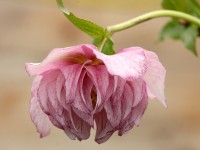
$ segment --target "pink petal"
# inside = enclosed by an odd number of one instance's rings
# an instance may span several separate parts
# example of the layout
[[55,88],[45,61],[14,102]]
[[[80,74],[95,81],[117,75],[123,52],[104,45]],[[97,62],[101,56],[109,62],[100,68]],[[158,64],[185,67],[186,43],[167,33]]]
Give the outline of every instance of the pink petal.
[[50,121],[48,117],[41,109],[38,101],[36,100],[38,99],[32,98],[30,104],[30,112],[31,118],[37,129],[37,132],[41,134],[40,135],[41,138],[47,136],[50,132],[50,125],[51,125]]
[[80,118],[91,126],[95,125],[93,123],[93,118],[92,114],[88,114],[81,110],[75,107],[73,107],[73,110],[79,118]]
[[65,84],[65,79],[63,73],[61,72],[58,76],[56,80],[56,96],[61,105],[65,108],[67,108],[64,106],[66,106],[65,102],[66,94],[65,95],[66,91],[64,86]]
[[40,75],[48,71],[49,71],[60,68],[60,67],[65,66],[70,64],[68,62],[56,61],[58,62],[46,63],[27,63],[25,64],[25,68],[29,75],[33,76],[34,75]]
[[61,117],[63,124],[63,129],[68,137],[73,140],[77,139],[76,138],[76,133],[75,135],[76,131],[74,128],[73,124],[71,120],[71,117],[69,112],[70,111],[71,111],[69,107],[68,109],[69,111],[66,110],[64,110]]
[[61,116],[63,112],[63,108],[58,100],[56,96],[56,80],[60,72],[60,71],[56,70],[58,71],[52,71],[44,74],[39,86],[37,94],[38,94],[38,100],[40,104],[40,106],[45,113],[49,115],[49,118],[54,125],[61,129],[63,129],[63,126],[61,120]]
[[[89,109],[87,108],[87,104],[85,100],[85,98],[84,100],[81,94],[82,89],[81,88],[83,83],[83,79],[86,74],[86,73],[85,69],[84,72],[83,70],[78,81],[78,83],[76,91],[76,96],[74,101],[73,102],[73,106],[79,110],[87,114],[91,113]],[[91,106],[91,103],[90,104]]]
[[133,96],[133,92],[127,83],[126,85],[125,82],[125,81],[119,77],[118,76],[117,86],[116,91],[115,91],[110,99],[106,101],[106,102],[104,105],[105,110],[107,115],[107,117],[113,128],[118,128],[119,125],[122,120],[127,117],[131,110],[134,99]]
[[76,134],[75,132],[77,139],[81,141],[81,140],[85,140],[89,138],[90,134],[90,132],[91,126],[76,115],[76,113],[72,110],[71,109],[70,118],[71,116],[71,120],[73,123],[74,129],[76,130]]
[[56,81],[57,76],[59,75],[60,71],[56,70],[58,71],[55,71],[47,72],[43,77],[40,83],[38,90],[38,99],[40,103],[41,107],[46,114],[50,114],[51,111],[54,111],[50,109],[54,107],[49,107],[49,105],[52,105],[50,101],[49,102],[48,89],[47,91],[48,84],[50,84],[52,82]]
[[80,85],[81,94],[83,101],[91,113],[93,111],[93,107],[92,103],[91,94],[93,86],[94,86],[92,80],[87,76],[89,75],[85,75],[85,77],[84,77],[79,85]]
[[141,101],[144,95],[145,93],[146,95],[146,86],[145,82],[141,79],[139,79],[132,81],[128,81],[128,83],[130,86],[132,90],[133,95],[134,93],[133,103],[132,107],[134,107],[138,105]]
[[144,74],[146,70],[145,63],[145,58],[143,49],[136,47],[131,47],[118,52],[117,54],[113,55],[109,55],[109,56],[94,50],[93,52],[96,56],[96,57],[104,62],[108,71],[111,75],[116,75],[129,80],[134,80],[140,77]]
[[68,105],[68,104],[73,102],[77,96],[78,84],[78,83],[81,73],[83,67],[82,65],[74,64],[75,65],[71,65],[64,67],[60,68],[65,78],[65,84],[66,96],[66,100],[65,104]]
[[[82,119],[86,122],[92,126],[93,126],[93,120],[92,113],[93,109],[91,97],[91,91],[93,84],[90,85],[89,89],[85,89],[86,88],[81,86],[83,86],[83,80],[86,75],[86,71],[84,69],[84,72],[83,70],[79,79],[79,82],[77,87],[75,100],[74,100],[72,105],[73,107],[74,112]],[[82,94],[83,89],[82,89],[83,87],[85,91],[86,90],[89,90],[89,92],[87,92],[88,96],[89,99],[85,100]],[[91,81],[90,79],[88,83],[85,84],[87,85],[91,83]]]
[[[73,110],[69,106],[68,110],[64,110],[62,114],[58,120],[59,120],[62,125],[63,129],[68,137],[73,140],[77,139],[79,140],[83,140],[87,139],[90,135],[90,132],[91,126],[85,122],[80,118],[79,118]],[[51,121],[56,121],[55,119],[57,119],[56,116],[54,116],[55,118]]]
[[156,54],[152,52],[148,51],[145,51],[146,62],[147,68],[146,73],[144,77],[144,79],[147,85],[147,88],[148,96],[151,97],[153,96],[160,100],[162,104],[166,107],[168,107],[167,106],[164,93],[164,83],[165,79],[166,71],[162,64],[160,63],[158,58]]
[[106,100],[111,96],[113,89],[113,83],[110,82],[110,77],[105,67],[106,66],[100,65],[98,66],[86,66],[87,72],[88,70],[88,75],[91,79],[92,80],[95,87],[97,91],[97,96],[96,107],[94,111],[94,112],[98,112],[101,107]]
[[93,51],[97,51],[97,48],[91,45],[90,45],[82,44],[84,45],[80,45],[71,47],[63,48],[59,48],[52,50],[46,58],[40,63],[26,63],[25,67],[29,75],[38,75],[43,73],[47,71],[55,69],[72,64],[82,64],[90,58],[93,58],[94,56],[94,55],[91,50],[92,49]]
[[[66,134],[71,140],[75,140],[76,139],[76,135],[74,134],[75,130],[68,127],[65,127],[64,130]],[[73,130],[73,131],[72,132],[72,130]]]
[[[147,107],[148,103],[148,98],[145,83],[144,85],[144,81],[143,83],[142,81],[143,85],[141,88],[140,92],[136,91],[134,91],[134,93],[135,99],[139,97],[142,98],[138,101],[140,102],[135,106],[134,104],[132,110],[132,115],[130,119],[130,122],[134,122],[137,125],[139,125],[139,121]],[[141,82],[137,82],[140,84],[141,84]],[[139,96],[142,95],[141,97]]]
[[126,84],[125,83],[123,94],[121,98],[121,102],[122,108],[121,107],[122,111],[122,122],[126,117],[127,119],[127,117],[131,112],[132,107],[135,99],[134,100],[135,93],[133,93],[132,88],[131,90],[130,85]]
[[128,131],[133,128],[134,125],[139,125],[139,122],[143,114],[147,107],[148,102],[147,98],[146,85],[141,79],[140,79],[133,81],[129,81],[128,83],[130,86],[132,90],[133,96],[133,101],[130,113],[128,114],[126,118],[124,118],[123,123],[122,121],[121,126],[122,128],[120,129],[118,134],[121,135],[122,135]]
[[126,124],[120,129],[118,134],[121,136],[122,135],[127,132],[135,126],[133,125],[139,125],[140,120],[144,113],[147,107],[148,101],[147,96],[148,95],[144,93],[143,96],[142,100],[140,102],[137,106],[133,107],[130,114],[129,113],[129,118],[127,118]]
[[115,131],[110,124],[110,123],[107,119],[105,110],[102,110],[102,111],[95,115],[95,119],[97,128],[96,132],[95,141],[99,144],[106,142],[112,135],[114,132]]
[[38,101],[37,94],[37,92],[36,94],[39,85],[42,78],[43,77],[39,76],[38,77],[37,76],[33,82],[32,89],[32,97],[30,103],[30,114],[31,118],[37,129],[37,132],[41,134],[40,135],[41,138],[47,136],[50,132],[50,125],[51,125],[50,121],[48,117],[42,110],[40,107],[40,105]]
[[117,128],[121,120],[122,116],[121,107],[121,102],[119,98],[114,104],[113,100],[114,102],[113,98],[111,98],[105,102],[104,106],[107,116],[108,119],[110,123],[113,128]]
[[115,76],[114,77],[114,92],[113,90],[114,95],[113,93],[114,99],[116,99],[122,96],[124,89],[125,83],[126,85],[126,80],[122,79],[121,77]]
[[62,112],[63,112],[63,108],[60,103],[58,99],[57,100],[56,89],[56,79],[55,81],[48,84],[47,87],[47,92],[49,99],[49,100],[51,103],[53,108],[57,114],[61,116]]
[[131,120],[135,122],[133,123],[138,126],[139,126],[140,120],[144,113],[147,107],[148,103],[148,98],[146,90],[146,88],[143,88],[143,96],[139,104],[131,109],[133,110],[132,112],[132,116]]

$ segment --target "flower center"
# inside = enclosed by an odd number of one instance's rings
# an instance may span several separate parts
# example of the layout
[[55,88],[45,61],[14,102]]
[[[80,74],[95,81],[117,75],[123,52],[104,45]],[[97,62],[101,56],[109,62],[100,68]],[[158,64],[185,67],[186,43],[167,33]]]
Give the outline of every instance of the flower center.
[[67,56],[64,57],[64,60],[72,63],[78,64],[82,64],[88,60],[88,59],[85,55],[78,53],[75,54]]
[[104,64],[100,59],[94,58],[96,59],[92,59],[92,61],[91,65],[103,65]]
[[64,57],[63,60],[69,62],[76,64],[84,64],[87,60],[88,62],[86,64],[87,66],[92,65],[102,65],[103,63],[101,60],[96,58],[97,57],[89,58],[86,56],[80,53],[77,53],[72,55],[66,56]]
[[94,109],[96,105],[97,97],[96,90],[93,88],[92,87],[91,95],[92,105]]

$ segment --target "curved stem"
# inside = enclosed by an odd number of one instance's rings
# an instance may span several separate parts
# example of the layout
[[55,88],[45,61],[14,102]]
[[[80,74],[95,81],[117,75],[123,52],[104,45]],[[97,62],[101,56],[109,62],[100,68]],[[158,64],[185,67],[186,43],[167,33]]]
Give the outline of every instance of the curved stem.
[[187,21],[198,25],[199,27],[200,25],[200,19],[191,15],[181,12],[169,10],[157,10],[159,11],[154,11],[137,17],[125,22],[110,26],[107,27],[107,30],[112,34],[116,32],[124,30],[136,25],[144,22],[151,19],[161,17],[170,17],[183,19]]

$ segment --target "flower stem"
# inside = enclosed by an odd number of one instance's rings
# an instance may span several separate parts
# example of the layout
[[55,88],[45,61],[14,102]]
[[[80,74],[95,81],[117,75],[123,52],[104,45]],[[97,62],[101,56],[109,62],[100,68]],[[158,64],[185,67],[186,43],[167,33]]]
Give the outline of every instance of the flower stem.
[[103,49],[107,39],[108,38],[104,37],[99,47],[99,51],[102,52]]
[[191,15],[181,12],[169,10],[157,10],[159,11],[155,11],[148,13],[145,14],[132,19],[125,22],[120,23],[115,25],[109,26],[107,28],[111,35],[116,32],[117,32],[130,28],[136,25],[144,22],[151,19],[161,17],[167,17],[178,18],[183,19],[187,21],[198,25],[199,27],[200,25],[200,19]]

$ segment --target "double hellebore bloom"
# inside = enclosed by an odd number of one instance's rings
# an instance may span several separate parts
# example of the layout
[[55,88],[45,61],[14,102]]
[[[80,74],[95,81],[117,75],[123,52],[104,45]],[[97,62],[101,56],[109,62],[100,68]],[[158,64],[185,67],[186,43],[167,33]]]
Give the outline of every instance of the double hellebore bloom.
[[26,64],[26,69],[30,76],[34,75],[36,76],[32,85],[32,96],[30,104],[30,112],[31,118],[42,138],[49,134],[51,124],[63,130],[70,139],[84,140],[89,138],[91,128],[96,128],[95,142],[102,143],[109,139],[116,130],[121,136],[135,126],[139,125],[140,120],[147,107],[148,102],[148,98],[157,98],[166,106],[164,94],[164,81],[166,72],[155,53],[143,49],[139,47],[133,47],[122,50],[113,55],[106,55],[98,51],[96,47],[92,45],[87,45],[85,44],[72,47],[53,49],[50,53],[41,63],[30,63]]

